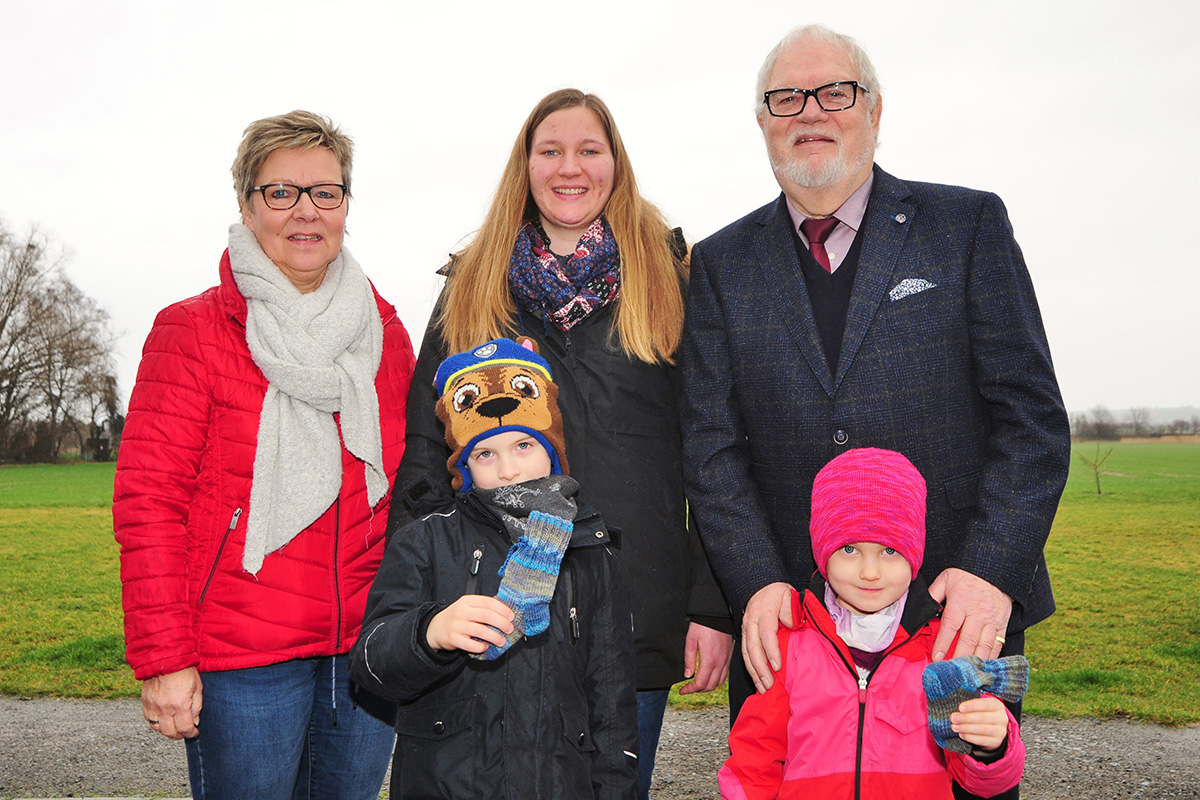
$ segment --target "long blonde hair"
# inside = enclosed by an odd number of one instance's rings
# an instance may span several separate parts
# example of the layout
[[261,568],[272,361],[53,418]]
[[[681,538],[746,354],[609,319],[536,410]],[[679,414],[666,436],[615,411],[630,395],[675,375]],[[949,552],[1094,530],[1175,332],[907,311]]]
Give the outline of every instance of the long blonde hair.
[[561,89],[544,97],[529,115],[517,137],[490,208],[473,241],[455,255],[436,320],[449,352],[460,352],[490,339],[515,334],[517,308],[508,284],[509,266],[521,225],[539,213],[530,193],[529,156],[534,131],[552,112],[581,106],[593,111],[604,128],[614,155],[614,186],[604,212],[620,251],[620,294],[614,328],[627,355],[649,363],[672,363],[682,335],[684,308],[682,288],[687,278],[686,260],[673,256],[671,231],[659,209],[640,196],[630,162],[609,109],[597,96],[574,89]]

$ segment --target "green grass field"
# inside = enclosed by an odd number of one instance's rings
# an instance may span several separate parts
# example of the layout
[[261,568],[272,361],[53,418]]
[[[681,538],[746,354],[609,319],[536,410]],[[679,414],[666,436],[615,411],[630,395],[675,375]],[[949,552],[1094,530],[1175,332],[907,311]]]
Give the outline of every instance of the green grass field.
[[139,688],[124,660],[117,545],[112,535],[110,510],[114,467],[113,463],[0,467],[0,693],[14,695],[53,695],[67,697],[112,697],[137,695]]
[[[1200,443],[1121,443],[1103,465],[1102,495],[1096,495],[1094,475],[1077,454],[1047,548],[1047,558],[1058,607],[1056,614],[1028,632],[1027,653],[1035,669],[1026,709],[1035,714],[1062,716],[1124,716],[1170,723],[1200,722]],[[1094,458],[1095,444],[1081,446],[1084,454]]]
[[[1027,634],[1027,652],[1034,668],[1026,712],[1046,716],[1123,716],[1174,724],[1200,721],[1200,443],[1119,443],[1105,464],[1099,497],[1091,470],[1076,457],[1047,551],[1059,612]],[[111,533],[110,502],[113,464],[0,468],[0,694],[76,697],[136,696],[139,687],[123,662],[117,548]],[[724,692],[680,700],[685,705],[724,702]],[[1085,454],[1094,455],[1094,445],[1083,445]]]

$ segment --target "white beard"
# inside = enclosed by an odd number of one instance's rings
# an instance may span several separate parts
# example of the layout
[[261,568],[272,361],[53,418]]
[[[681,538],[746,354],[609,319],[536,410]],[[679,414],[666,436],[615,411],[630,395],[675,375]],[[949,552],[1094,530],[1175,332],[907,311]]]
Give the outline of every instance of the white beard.
[[[781,162],[768,144],[768,155],[774,173],[781,179],[805,188],[826,188],[836,185],[851,176],[856,174],[873,159],[873,147],[865,148],[855,164],[848,164],[841,140],[835,138],[838,148],[837,156],[815,165],[805,160],[796,160],[788,159]],[[789,148],[795,144],[795,140],[811,133],[796,133],[788,143]]]
[[826,161],[818,165],[811,165],[806,162],[790,161],[782,164],[778,163],[772,158],[771,162],[772,168],[776,175],[785,180],[805,188],[824,188],[834,185],[840,181],[846,173],[844,158],[839,155],[837,158]]

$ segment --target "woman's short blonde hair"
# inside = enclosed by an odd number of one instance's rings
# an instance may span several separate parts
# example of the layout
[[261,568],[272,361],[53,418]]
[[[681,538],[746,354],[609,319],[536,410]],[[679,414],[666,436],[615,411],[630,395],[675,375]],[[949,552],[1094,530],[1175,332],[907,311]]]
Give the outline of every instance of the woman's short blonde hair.
[[603,213],[611,228],[620,252],[621,272],[615,331],[627,355],[649,363],[672,362],[682,334],[683,310],[682,288],[687,278],[686,263],[672,252],[672,233],[659,209],[641,197],[626,150],[609,108],[598,96],[569,88],[550,93],[535,106],[517,136],[491,206],[473,241],[455,256],[436,319],[449,353],[464,351],[483,342],[515,332],[516,307],[508,282],[509,265],[520,229],[526,220],[536,220],[539,213],[530,191],[529,156],[535,130],[551,113],[580,106],[593,112],[607,135],[614,159],[613,189]]
[[246,127],[231,170],[240,207],[250,199],[257,175],[263,164],[272,153],[279,149],[325,147],[332,152],[340,164],[343,183],[350,194],[353,153],[353,140],[328,118],[302,109],[258,120]]

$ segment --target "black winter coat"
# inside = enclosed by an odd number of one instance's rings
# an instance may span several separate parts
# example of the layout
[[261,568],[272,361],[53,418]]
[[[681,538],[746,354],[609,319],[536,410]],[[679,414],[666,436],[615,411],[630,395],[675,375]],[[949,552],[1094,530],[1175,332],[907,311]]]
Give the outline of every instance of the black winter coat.
[[610,548],[609,532],[595,510],[581,503],[551,605],[549,630],[517,642],[496,661],[484,661],[429,649],[425,636],[430,618],[465,593],[495,596],[511,539],[501,523],[473,493],[456,494],[453,504],[394,533],[370,593],[362,632],[351,654],[351,676],[363,689],[399,703],[390,795],[395,800],[435,798],[488,798],[576,800],[630,800],[637,795],[637,721],[630,611],[623,567]]
[[[535,340],[558,385],[570,473],[620,538],[619,556],[630,574],[637,659],[638,690],[666,689],[683,678],[685,638],[690,621],[729,633],[732,629],[728,606],[717,584],[698,536],[689,527],[682,477],[680,428],[676,408],[677,368],[629,359],[612,329],[616,306],[611,305],[588,316],[566,333],[530,314],[519,311],[518,330]],[[396,482],[389,531],[407,521],[405,491],[429,475],[449,485],[444,429],[435,414],[434,374],[448,353],[436,324],[431,321],[421,346],[408,401],[406,448]]]

